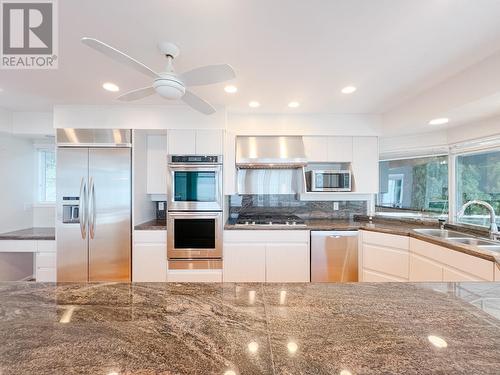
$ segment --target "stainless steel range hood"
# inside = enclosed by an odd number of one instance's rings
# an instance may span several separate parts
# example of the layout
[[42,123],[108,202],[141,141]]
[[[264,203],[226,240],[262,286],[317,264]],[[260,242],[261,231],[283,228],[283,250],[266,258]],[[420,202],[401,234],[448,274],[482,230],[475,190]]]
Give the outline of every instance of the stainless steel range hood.
[[279,169],[301,168],[308,164],[305,155],[303,140],[301,136],[238,136],[236,140],[236,166],[241,169]]

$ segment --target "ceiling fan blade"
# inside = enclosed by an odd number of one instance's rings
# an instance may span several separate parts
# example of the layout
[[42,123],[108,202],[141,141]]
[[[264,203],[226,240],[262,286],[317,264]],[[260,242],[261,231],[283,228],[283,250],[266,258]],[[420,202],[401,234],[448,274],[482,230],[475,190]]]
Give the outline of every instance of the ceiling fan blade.
[[208,115],[212,114],[216,112],[215,108],[210,104],[196,95],[191,92],[186,90],[184,96],[180,99],[190,106],[196,110],[204,114]]
[[233,69],[230,65],[226,64],[222,64],[218,65],[211,65],[198,68],[189,71],[182,74],[180,77],[186,86],[192,86],[207,85],[222,82],[233,79],[236,77],[235,73]]
[[145,65],[124,53],[107,44],[100,41],[96,39],[87,37],[83,37],[81,40],[82,43],[90,47],[116,61],[120,63],[128,66],[140,72],[153,78],[158,78],[160,75]]
[[132,101],[136,100],[155,94],[156,90],[152,87],[143,87],[145,88],[141,88],[130,91],[118,97],[117,100],[124,101]]

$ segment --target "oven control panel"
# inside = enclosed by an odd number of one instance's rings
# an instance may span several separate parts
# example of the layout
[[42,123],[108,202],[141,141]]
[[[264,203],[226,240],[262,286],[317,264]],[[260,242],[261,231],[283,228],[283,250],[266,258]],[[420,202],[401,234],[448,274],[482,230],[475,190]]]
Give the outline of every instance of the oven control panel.
[[188,163],[199,164],[222,164],[222,155],[169,155],[169,162],[173,164],[184,164]]

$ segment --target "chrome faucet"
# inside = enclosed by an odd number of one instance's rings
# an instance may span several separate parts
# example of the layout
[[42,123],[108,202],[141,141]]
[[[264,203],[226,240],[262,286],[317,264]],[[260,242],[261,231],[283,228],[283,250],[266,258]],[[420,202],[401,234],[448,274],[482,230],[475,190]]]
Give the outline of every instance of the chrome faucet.
[[500,237],[500,233],[497,226],[496,221],[496,215],[493,207],[487,202],[480,200],[472,200],[465,203],[457,214],[457,219],[463,216],[465,212],[466,208],[474,204],[483,206],[483,207],[487,208],[490,213],[490,235],[491,239],[496,240]]

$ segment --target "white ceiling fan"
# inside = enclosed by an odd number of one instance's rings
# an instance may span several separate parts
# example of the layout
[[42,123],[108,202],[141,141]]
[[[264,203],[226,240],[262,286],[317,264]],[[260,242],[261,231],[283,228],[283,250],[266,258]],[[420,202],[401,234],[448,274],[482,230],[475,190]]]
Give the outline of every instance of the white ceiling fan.
[[130,91],[116,98],[122,101],[134,101],[152,95],[156,92],[165,99],[174,100],[179,99],[196,110],[208,115],[216,112],[215,108],[210,104],[190,91],[185,87],[206,85],[218,83],[233,79],[235,78],[235,72],[229,64],[209,65],[194,69],[181,74],[174,73],[173,64],[173,59],[179,55],[179,49],[175,44],[167,42],[162,42],[158,44],[159,51],[166,56],[167,60],[166,70],[163,72],[156,72],[140,62],[111,46],[96,39],[87,37],[83,37],[81,40],[84,44],[100,52],[114,60],[130,67],[154,79],[152,85]]

